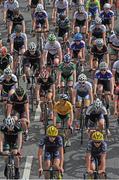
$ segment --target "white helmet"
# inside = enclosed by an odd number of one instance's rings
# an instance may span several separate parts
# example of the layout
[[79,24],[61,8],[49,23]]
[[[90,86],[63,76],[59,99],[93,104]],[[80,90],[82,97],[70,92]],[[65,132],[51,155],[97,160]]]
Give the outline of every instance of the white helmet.
[[8,117],[4,119],[3,122],[5,126],[6,127],[12,129],[14,128],[15,122],[13,118],[12,117]]
[[102,101],[98,98],[94,101],[93,105],[95,109],[100,109],[102,106]]
[[4,75],[11,76],[12,74],[12,70],[10,68],[6,68],[5,70],[4,68]]
[[30,42],[29,47],[29,51],[36,51],[36,44],[34,42]]
[[95,24],[101,24],[102,22],[101,18],[97,16],[95,19]]
[[95,42],[98,47],[102,47],[104,43],[103,40],[104,39],[98,38],[98,40],[97,38]]
[[44,8],[42,4],[38,4],[36,8],[36,12],[41,12],[45,9]]
[[108,3],[105,3],[103,7],[105,9],[110,9],[111,7],[112,6]]
[[86,75],[82,73],[82,75],[81,73],[78,77],[78,81],[83,82],[87,81],[87,79]]
[[100,70],[104,69],[108,69],[108,66],[106,62],[102,62],[99,64],[99,68]]

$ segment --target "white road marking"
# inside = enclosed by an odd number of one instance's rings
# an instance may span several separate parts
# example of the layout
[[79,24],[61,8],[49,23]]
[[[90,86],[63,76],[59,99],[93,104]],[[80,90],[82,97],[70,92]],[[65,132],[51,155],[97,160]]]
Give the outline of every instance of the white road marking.
[[38,121],[39,120],[40,122],[40,117],[41,111],[40,104],[36,109],[34,121]]
[[33,158],[33,156],[27,156],[24,170],[22,180],[29,180],[31,169]]

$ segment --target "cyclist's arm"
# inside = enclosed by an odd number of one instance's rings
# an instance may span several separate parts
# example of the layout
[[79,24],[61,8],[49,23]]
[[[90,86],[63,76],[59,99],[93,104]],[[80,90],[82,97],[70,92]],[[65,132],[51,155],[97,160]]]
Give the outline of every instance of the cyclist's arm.
[[89,152],[87,152],[85,157],[86,161],[86,165],[87,171],[90,171],[91,169],[90,165],[91,159],[91,153]]
[[82,59],[85,60],[85,45],[82,49]]
[[101,168],[100,171],[101,169],[104,173],[105,172],[106,164],[106,153],[107,152],[101,154],[101,166],[100,164]]
[[36,84],[36,99],[39,100],[40,100],[40,85],[38,84]]
[[47,58],[48,50],[44,50],[43,56],[43,60],[42,64],[44,67],[47,63]]
[[110,80],[111,90],[111,94],[113,94],[114,90],[114,79],[113,76]]
[[22,147],[22,131],[18,133],[18,138],[17,142],[18,146],[18,151],[20,151]]
[[55,82],[52,86],[52,88],[53,96],[52,94],[53,98],[52,96],[53,101],[55,101]]
[[92,32],[89,32],[88,43],[89,46],[91,46],[92,34]]
[[7,8],[4,7],[3,12],[3,21],[6,22],[7,12]]
[[10,53],[12,54],[14,51],[14,40],[11,36],[10,38]]
[[60,63],[59,61],[60,64],[62,61],[62,49],[60,48],[58,48],[58,54]]
[[59,70],[57,74],[58,84],[60,87],[61,79],[61,71]]
[[46,29],[48,32],[49,28],[49,22],[47,17],[46,19]]
[[63,168],[64,162],[64,152],[63,147],[61,147],[59,148],[60,158],[60,167]]
[[28,5],[32,6],[31,5],[31,0],[28,0]]
[[4,85],[0,84],[0,97],[2,94],[3,86]]
[[42,167],[42,161],[43,153],[43,149],[39,147],[38,152],[38,161],[39,169],[43,168]]
[[24,44],[25,52],[27,49],[27,36],[25,35]]
[[72,125],[73,121],[73,117],[74,119],[73,115],[74,117],[73,112],[73,106],[70,112],[70,125]]
[[68,6],[67,5],[66,11],[66,15],[68,18],[69,10]]
[[109,53],[105,54],[106,60],[106,62],[109,66]]
[[0,152],[3,152],[3,148],[4,136],[3,132],[0,131]]
[[57,112],[54,111],[53,118],[53,123],[56,127],[56,122]]
[[76,96],[77,94],[76,89],[73,89],[73,93],[72,102],[75,107],[76,101]]
[[97,88],[98,79],[95,78],[94,81],[94,94],[96,94]]
[[34,16],[33,21],[33,23],[32,28],[34,32],[35,30],[36,22],[36,18]]
[[22,32],[25,33],[25,21],[23,19],[22,24]]
[[114,98],[114,114],[117,114],[118,110],[117,106],[118,108],[118,95],[115,95]]
[[106,32],[103,32],[102,36],[103,38],[104,43],[106,46]]
[[13,105],[12,104],[8,102],[7,105],[7,117],[10,116],[11,116]]
[[114,16],[112,16],[111,21],[112,22],[111,25],[111,31],[115,30],[114,29],[115,21],[114,20]]
[[74,70],[73,75],[73,82],[75,85],[76,81],[76,70]]
[[93,64],[94,54],[91,53],[90,56],[90,68],[93,69]]
[[92,86],[89,91],[90,99],[92,105],[93,102],[93,91]]
[[27,119],[30,125],[30,123],[29,110],[29,104],[28,101],[25,105],[25,110],[27,118]]

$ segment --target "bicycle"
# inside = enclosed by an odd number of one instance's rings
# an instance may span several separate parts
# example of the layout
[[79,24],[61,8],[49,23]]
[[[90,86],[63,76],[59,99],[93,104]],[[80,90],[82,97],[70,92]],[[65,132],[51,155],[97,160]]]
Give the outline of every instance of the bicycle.
[[0,155],[3,156],[7,156],[8,157],[7,160],[7,165],[6,163],[7,169],[7,179],[11,179],[9,180],[15,179],[15,162],[14,157],[16,156],[20,156],[20,154],[14,154],[11,152],[10,152],[7,154],[1,153]]

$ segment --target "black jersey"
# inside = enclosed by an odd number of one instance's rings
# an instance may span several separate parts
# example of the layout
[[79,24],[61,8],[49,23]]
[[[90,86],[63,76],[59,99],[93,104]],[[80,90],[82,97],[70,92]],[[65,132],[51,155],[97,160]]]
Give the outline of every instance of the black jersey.
[[47,78],[49,79],[45,82],[44,82],[42,78],[38,78],[37,83],[40,84],[41,88],[41,90],[47,91],[50,90],[51,86],[54,84],[54,81],[52,77],[51,76]]

